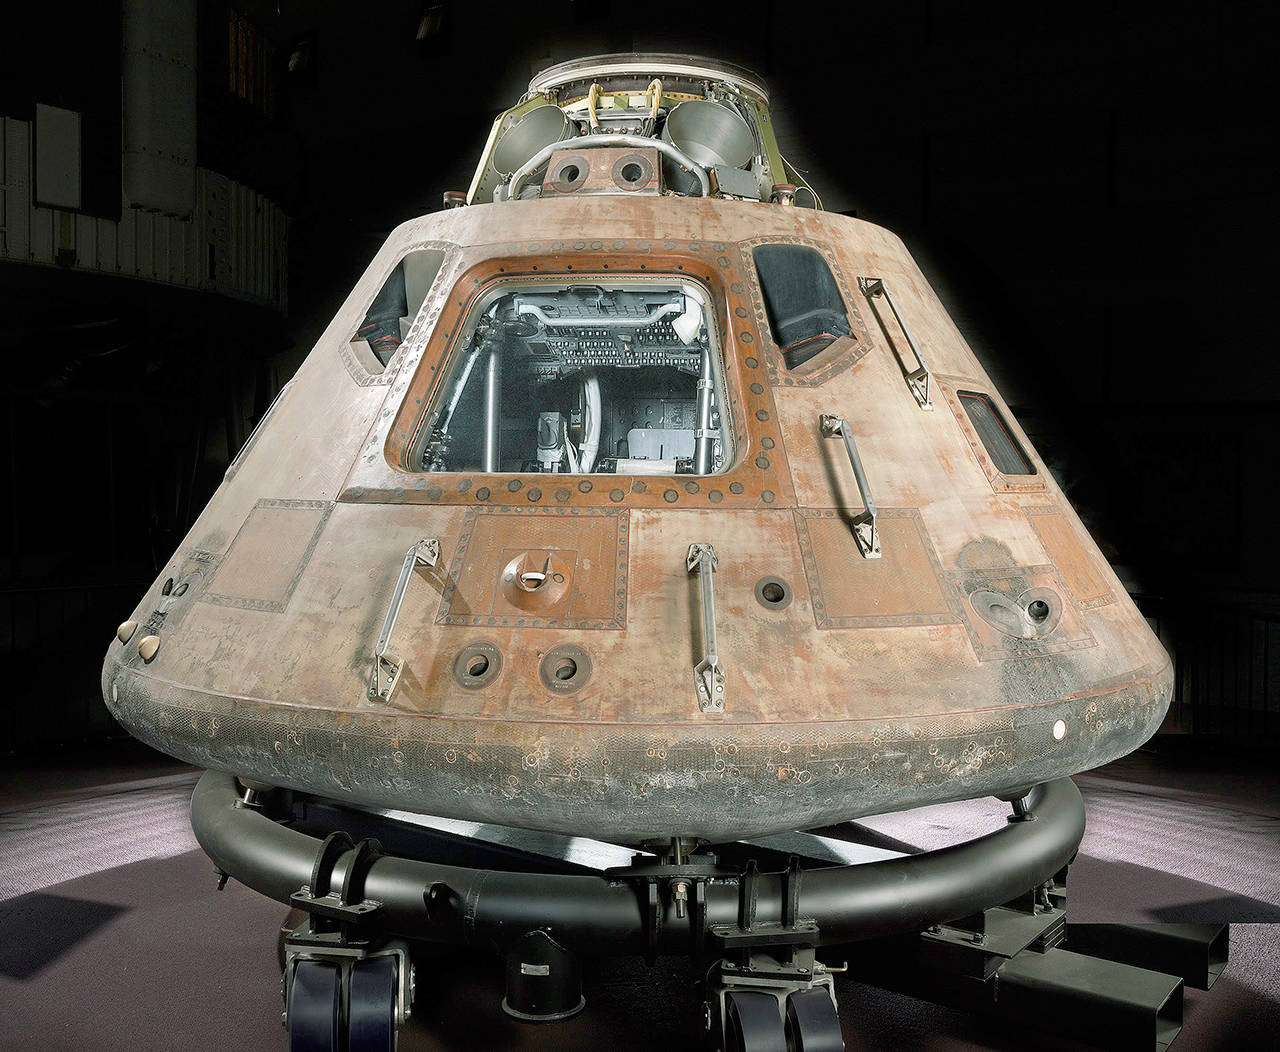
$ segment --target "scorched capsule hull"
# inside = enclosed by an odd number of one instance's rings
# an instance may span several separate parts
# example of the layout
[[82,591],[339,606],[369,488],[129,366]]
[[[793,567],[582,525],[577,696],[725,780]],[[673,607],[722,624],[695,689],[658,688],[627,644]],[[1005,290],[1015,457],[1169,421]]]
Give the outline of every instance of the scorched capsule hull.
[[[1156,730],[1171,699],[1171,664],[898,238],[872,224],[836,215],[738,200],[574,196],[471,206],[414,219],[394,232],[108,651],[102,679],[110,711],[139,739],[184,760],[262,782],[385,807],[628,841],[680,835],[723,841],[955,799],[1005,793],[1102,764],[1135,748]],[[598,289],[619,312],[626,295],[700,298],[718,368],[719,473],[642,473],[624,456],[613,473],[532,470],[505,454],[494,470],[431,470],[423,423],[448,385],[486,304],[589,302]],[[813,252],[829,270],[848,328],[802,362],[781,345],[766,260],[779,248]],[[356,337],[389,273],[426,252],[436,268],[415,319],[384,370]],[[706,705],[705,567],[689,566],[691,545],[711,545],[710,586],[723,708]],[[395,685],[383,701],[373,654],[410,550],[425,539],[437,544],[437,561],[411,560],[383,669]],[[877,553],[867,550],[866,512],[846,433],[875,506]],[[986,445],[997,425],[1029,469],[1009,472],[1008,450]],[[502,338],[529,341],[527,313]]]

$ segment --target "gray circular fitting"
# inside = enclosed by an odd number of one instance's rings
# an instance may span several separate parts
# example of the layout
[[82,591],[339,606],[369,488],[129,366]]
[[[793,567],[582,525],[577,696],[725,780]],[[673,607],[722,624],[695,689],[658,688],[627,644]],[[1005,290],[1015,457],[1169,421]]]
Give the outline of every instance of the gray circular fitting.
[[469,644],[461,650],[455,659],[453,667],[453,675],[456,682],[465,689],[480,689],[492,683],[499,675],[502,663],[500,652],[495,644],[485,641],[478,641]]
[[544,686],[553,693],[562,694],[574,692],[586,683],[591,674],[592,664],[590,657],[585,650],[574,645],[565,644],[556,647],[546,653],[540,665],[539,672],[540,678]]
[[768,575],[756,582],[754,592],[756,600],[765,608],[771,610],[781,610],[789,606],[792,600],[792,591],[789,585],[782,579]]

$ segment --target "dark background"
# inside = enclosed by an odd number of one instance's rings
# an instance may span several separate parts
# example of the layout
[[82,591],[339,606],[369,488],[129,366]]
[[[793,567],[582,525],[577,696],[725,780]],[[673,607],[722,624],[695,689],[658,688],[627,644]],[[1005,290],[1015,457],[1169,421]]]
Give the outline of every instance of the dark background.
[[[439,207],[443,190],[466,188],[494,116],[517,100],[533,71],[558,60],[606,51],[665,50],[720,56],[758,70],[770,83],[783,153],[814,183],[829,210],[855,214],[901,233],[1085,519],[1176,657],[1180,681],[1167,729],[1199,744],[1266,749],[1280,737],[1280,561],[1273,555],[1277,408],[1275,78],[1277,33],[1265,6],[953,3],[712,5],[433,3],[237,3],[271,47],[271,106],[252,105],[226,91],[228,4],[199,3],[198,162],[272,197],[291,216],[288,314],[141,282],[0,265],[0,350],[5,362],[0,579],[0,758],[51,754],[50,747],[91,747],[119,733],[98,697],[98,670],[109,639],[218,484],[223,470],[395,224]],[[36,101],[82,110],[85,211],[119,213],[119,10],[113,5],[48,5],[7,25],[0,114],[28,120]]]

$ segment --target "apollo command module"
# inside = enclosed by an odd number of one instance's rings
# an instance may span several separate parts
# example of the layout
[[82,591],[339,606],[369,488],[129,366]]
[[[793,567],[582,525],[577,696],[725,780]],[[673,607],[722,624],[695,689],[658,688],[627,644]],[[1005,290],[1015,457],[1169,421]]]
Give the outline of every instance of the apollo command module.
[[[140,740],[209,770],[192,806],[198,836],[223,872],[308,911],[312,924],[291,945],[289,1026],[294,1048],[380,1047],[408,1012],[410,957],[359,935],[485,942],[537,966],[508,995],[508,1009],[538,1019],[571,1013],[578,995],[528,989],[595,944],[641,954],[713,945],[731,965],[709,997],[712,1036],[724,1047],[841,1047],[830,978],[814,962],[814,946],[884,930],[915,930],[1047,880],[1074,851],[1082,818],[1060,779],[1130,752],[1158,728],[1172,695],[1171,663],[899,238],[874,224],[827,212],[778,150],[763,82],[729,63],[667,55],[619,55],[563,63],[535,76],[524,99],[497,118],[468,192],[396,228],[108,650],[101,683],[109,710]],[[955,877],[969,899],[873,905],[845,879],[804,872],[725,874],[707,847],[932,803],[996,795],[1027,811],[1069,813],[1068,828],[1011,876]],[[399,857],[336,833],[323,844],[271,819],[266,800],[283,795],[593,838],[644,850],[634,872],[561,887]],[[806,972],[762,989],[732,978],[732,962],[756,953]]]

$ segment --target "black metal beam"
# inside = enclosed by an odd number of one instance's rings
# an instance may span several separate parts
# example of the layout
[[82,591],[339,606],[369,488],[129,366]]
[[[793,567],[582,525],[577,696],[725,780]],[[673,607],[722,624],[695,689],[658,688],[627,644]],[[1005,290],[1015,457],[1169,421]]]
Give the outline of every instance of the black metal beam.
[[1135,924],[1071,923],[1067,926],[1066,949],[1179,976],[1190,986],[1199,989],[1209,989],[1227,964],[1229,955],[1229,924],[1179,924],[1169,923]]

